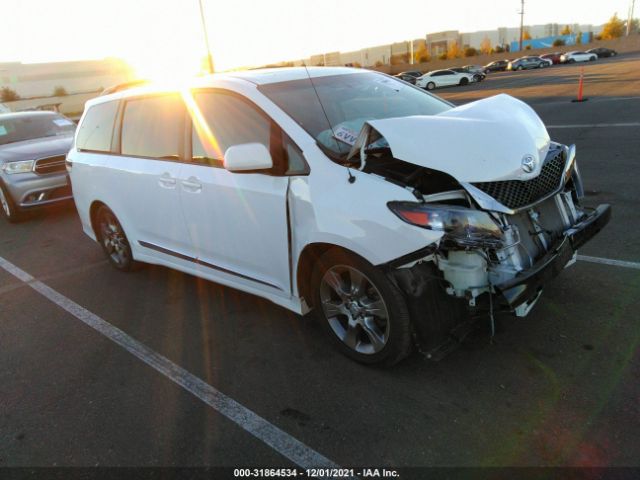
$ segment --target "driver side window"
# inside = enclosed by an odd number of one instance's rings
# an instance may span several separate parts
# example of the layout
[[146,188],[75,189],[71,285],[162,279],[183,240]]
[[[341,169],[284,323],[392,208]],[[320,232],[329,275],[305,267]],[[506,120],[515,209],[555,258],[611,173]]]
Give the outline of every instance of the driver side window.
[[192,159],[197,162],[208,163],[214,166],[222,167],[225,152],[230,146],[248,143],[261,143],[270,150],[271,121],[264,115],[249,104],[236,96],[219,92],[198,92],[193,95],[199,113],[192,113]]

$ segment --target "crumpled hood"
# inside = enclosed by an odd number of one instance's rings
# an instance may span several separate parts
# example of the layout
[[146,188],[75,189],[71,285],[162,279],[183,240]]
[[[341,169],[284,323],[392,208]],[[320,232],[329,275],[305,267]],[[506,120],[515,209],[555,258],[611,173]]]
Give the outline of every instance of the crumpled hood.
[[0,164],[8,161],[31,160],[49,156],[65,154],[69,151],[73,142],[73,134],[64,135],[40,138],[0,145]]
[[[480,182],[504,180],[525,180],[536,177],[539,173],[550,144],[550,138],[543,123],[534,110],[523,102],[505,94],[499,95],[466,104],[433,116],[415,116],[374,120],[367,122],[386,139],[394,158],[447,173],[460,182]],[[528,173],[522,169],[523,158],[529,154],[536,160],[534,170]]]

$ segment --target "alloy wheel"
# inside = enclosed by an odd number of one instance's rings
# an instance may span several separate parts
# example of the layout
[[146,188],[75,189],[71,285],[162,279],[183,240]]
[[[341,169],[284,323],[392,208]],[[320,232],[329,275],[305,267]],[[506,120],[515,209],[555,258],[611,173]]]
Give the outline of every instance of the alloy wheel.
[[101,217],[100,224],[101,241],[105,250],[110,258],[117,266],[122,267],[126,265],[130,260],[130,249],[123,230],[119,223],[113,214],[109,212],[105,212]]
[[320,284],[320,299],[324,315],[335,335],[349,348],[359,353],[366,354],[374,354],[380,352],[388,342],[390,330],[389,311],[378,289],[368,277],[354,267],[343,265],[336,265],[325,272]]

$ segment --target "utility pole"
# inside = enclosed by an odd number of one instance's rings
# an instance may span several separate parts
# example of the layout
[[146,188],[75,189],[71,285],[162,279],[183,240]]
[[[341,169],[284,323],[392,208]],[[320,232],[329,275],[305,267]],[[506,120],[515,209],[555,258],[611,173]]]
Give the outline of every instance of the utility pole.
[[632,0],[631,6],[630,7],[629,12],[626,29],[626,36],[630,36],[631,24],[633,19],[634,11],[635,0]]
[[213,61],[210,49],[208,36],[206,24],[203,7],[202,0],[198,0],[199,2],[200,13],[206,48],[207,54],[207,60],[209,73],[212,74],[214,73]]
[[523,51],[523,42],[524,32],[523,28],[524,8],[524,0],[521,0],[521,12],[520,10],[519,14],[521,17],[520,27],[519,46],[519,51]]

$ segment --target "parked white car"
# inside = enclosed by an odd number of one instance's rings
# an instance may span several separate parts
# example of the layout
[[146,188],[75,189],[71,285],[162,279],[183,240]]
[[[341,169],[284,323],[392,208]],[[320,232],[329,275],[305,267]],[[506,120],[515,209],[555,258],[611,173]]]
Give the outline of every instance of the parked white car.
[[444,70],[437,70],[428,72],[417,78],[416,82],[416,86],[429,90],[440,87],[456,85],[465,85],[473,81],[473,74],[461,72],[446,69]]
[[597,60],[598,56],[594,53],[590,53],[579,51],[570,51],[572,52],[567,52],[561,55],[560,60],[561,63],[569,63],[582,62],[593,61]]
[[336,345],[351,358],[364,363],[393,364],[406,356],[417,341],[424,352],[437,352],[455,334],[460,335],[474,317],[504,310],[525,316],[537,300],[544,284],[574,260],[576,250],[607,223],[610,213],[608,204],[589,210],[581,208],[582,186],[574,149],[551,141],[540,118],[525,103],[503,94],[457,107],[405,82],[380,73],[348,68],[289,68],[214,75],[197,80],[188,88],[170,91],[147,85],[89,100],[67,159],[76,203],[84,232],[100,244],[113,267],[128,272],[137,261],[163,265],[263,297],[301,315],[312,309]]

